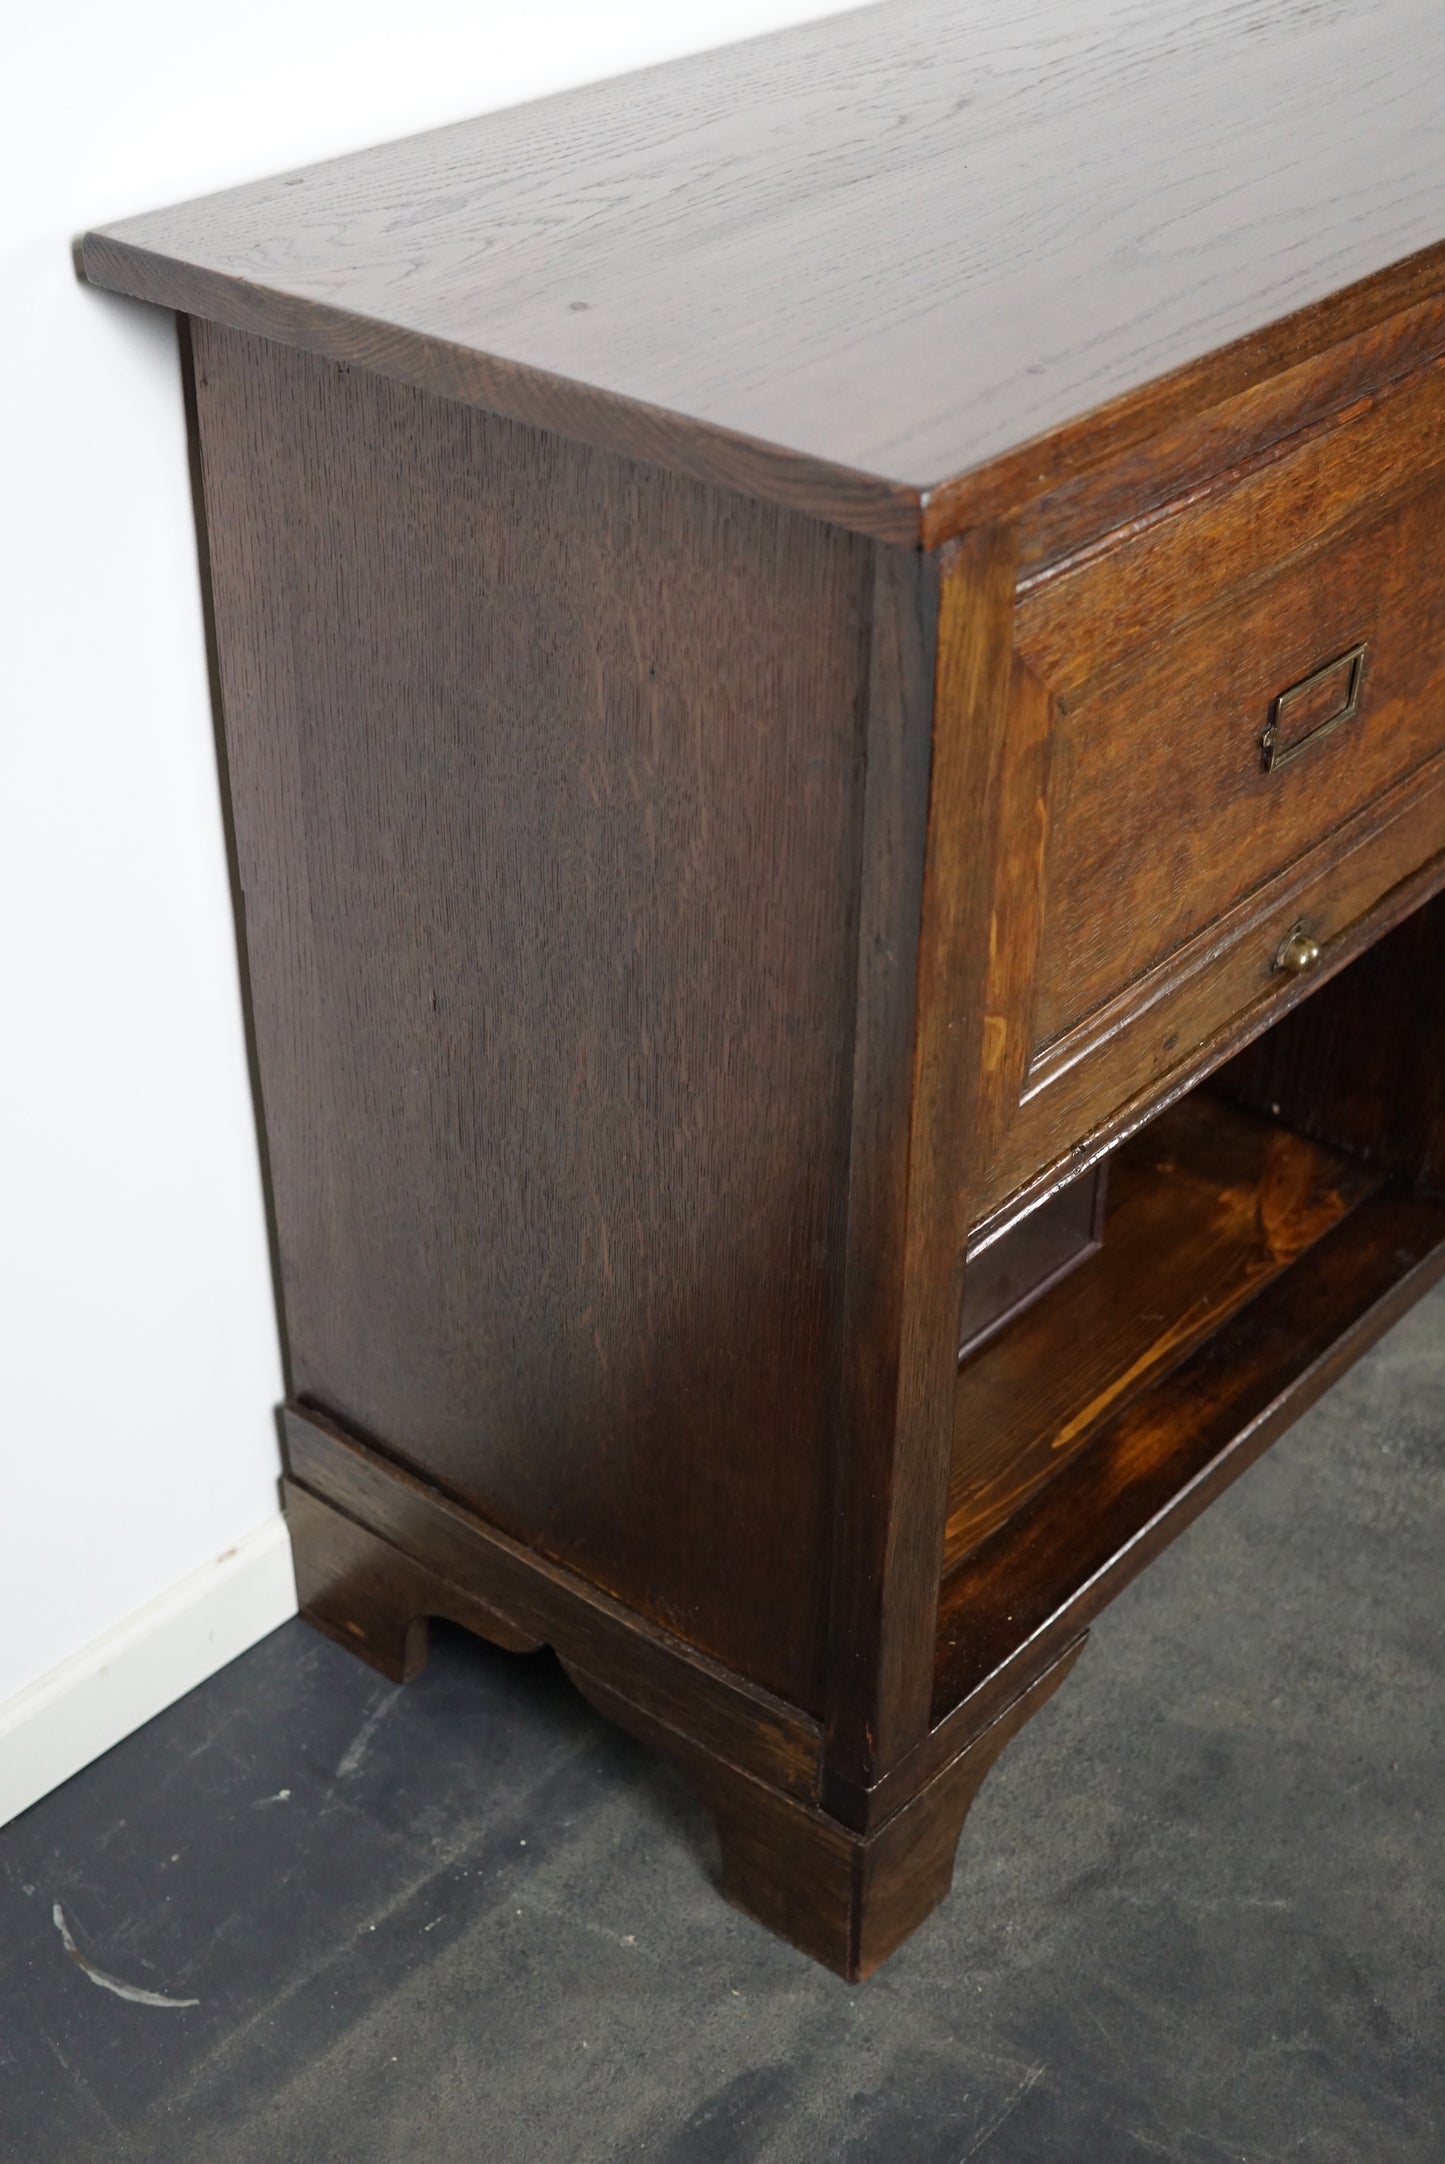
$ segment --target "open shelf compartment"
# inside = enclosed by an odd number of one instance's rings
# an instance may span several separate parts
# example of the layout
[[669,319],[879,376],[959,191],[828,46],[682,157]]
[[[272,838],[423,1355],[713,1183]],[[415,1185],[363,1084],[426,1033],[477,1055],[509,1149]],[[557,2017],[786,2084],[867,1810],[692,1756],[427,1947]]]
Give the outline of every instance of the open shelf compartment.
[[[959,1367],[936,1659],[934,1719],[941,1720],[1016,1663],[1021,1677],[1076,1636],[1122,1586],[1445,1270],[1445,1202],[1401,1175],[1388,1150],[1334,1146],[1340,1108],[1300,1097],[1290,1110],[1311,1133],[1297,1131],[1268,1100],[1284,1067],[1266,1038],[1249,1060],[1172,1105],[1113,1154],[1109,1213],[1101,1248]],[[1326,1074],[1329,1062],[1283,1047],[1293,1071]],[[1351,1016],[1348,971],[1334,1000],[1335,1018]]]

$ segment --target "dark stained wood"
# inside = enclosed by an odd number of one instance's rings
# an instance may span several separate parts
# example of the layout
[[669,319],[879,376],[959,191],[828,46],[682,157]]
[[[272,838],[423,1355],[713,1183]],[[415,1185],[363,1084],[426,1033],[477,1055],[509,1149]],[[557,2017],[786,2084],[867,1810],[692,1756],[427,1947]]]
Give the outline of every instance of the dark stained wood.
[[1366,1200],[1210,1337],[1161,1383],[1128,1405],[1067,1468],[948,1576],[940,1602],[934,1718],[939,1723],[980,1689],[997,1690],[1001,1676],[1027,1677],[1068,1641],[1423,1293],[1445,1273],[1445,1205],[1393,1183]]
[[[1296,1006],[1445,884],[1445,761],[1437,760],[1383,796],[1273,880],[1030,1060],[1018,1110],[1006,1127],[982,1193],[985,1213],[1016,1209],[1025,1192],[1073,1175]],[[1281,945],[1302,921],[1321,946],[1320,960],[1308,974],[1295,977],[1277,966]],[[1027,1014],[1031,979],[1024,980],[1018,1012]]]
[[[419,1490],[417,1482],[398,1483],[368,1455],[292,1411],[287,1415],[292,1467],[330,1491],[326,1500],[294,1477],[286,1481],[286,1508],[297,1560],[299,1601],[308,1620],[399,1683],[413,1678],[425,1663],[428,1619],[439,1615],[511,1651],[530,1652],[549,1642],[582,1694],[610,1719],[681,1761],[718,1821],[728,1897],[853,1981],[872,1972],[949,1891],[957,1842],[967,1810],[1004,1746],[1064,1678],[1083,1645],[1074,1643],[882,1822],[860,1834],[812,1805],[806,1740],[769,1721],[759,1698],[745,1723],[718,1693],[713,1724],[698,1723],[696,1692],[682,1685],[683,1670],[701,1673],[684,1648],[666,1649],[585,1587]],[[336,1504],[338,1493],[370,1515],[388,1514],[405,1545],[383,1538]],[[724,1756],[729,1744],[742,1747],[743,1763]]]
[[[1019,590],[1008,740],[1016,802],[987,810],[1000,824],[1008,887],[992,910],[985,1062],[975,1077],[966,1184],[975,1231],[1059,1184],[1293,1006],[1435,889],[1445,867],[1445,620],[1440,579],[1431,575],[1444,500],[1439,484],[1445,375],[1432,363],[1398,386],[1160,514],[1123,524],[1107,544]],[[1259,744],[1277,695],[1361,639],[1368,642],[1362,696],[1355,718],[1290,764],[1266,774]],[[1277,969],[1282,944],[1302,920],[1323,953],[1309,984]],[[951,995],[957,1013],[973,996],[962,964]],[[985,856],[994,845],[974,824],[963,845]]]
[[[1445,590],[1420,576],[1445,521],[1445,490],[1437,487],[1335,547],[1259,586],[1257,558],[1244,554],[1238,600],[1191,625],[1177,619],[1137,651],[1132,673],[1069,697],[1056,725],[1047,884],[1049,897],[1035,1013],[1038,1041],[1048,1044],[1210,925],[1445,746]],[[1354,718],[1270,772],[1259,747],[1276,697],[1360,641],[1368,642],[1359,705]]]
[[[857,1010],[853,1057],[846,1248],[835,1374],[832,1569],[826,1657],[830,1777],[867,1785],[874,1757],[874,1686],[901,1385],[913,1057],[918,999],[918,938],[932,766],[932,730],[939,605],[938,561],[908,551],[878,550],[873,606],[863,820],[860,838]],[[915,1595],[924,1610],[932,1605],[933,1589],[924,1583]]]
[[[811,1799],[817,1794],[821,1740],[815,1724],[631,1613],[577,1577],[501,1533],[336,1428],[299,1408],[285,1408],[284,1429],[289,1485],[373,1536],[381,1551],[374,1570],[364,1575],[352,1568],[351,1551],[336,1533],[319,1552],[312,1545],[315,1513],[292,1520],[293,1546],[303,1559],[303,1609],[317,1606],[333,1636],[357,1636],[362,1644],[396,1645],[397,1627],[434,1613],[514,1649],[548,1643],[566,1664],[610,1674],[627,1694],[669,1724],[687,1723],[702,1743],[774,1786]],[[476,1615],[456,1612],[457,1588],[474,1601]]]
[[1095,1433],[1306,1251],[1378,1185],[1380,1176],[1260,1115],[1251,1115],[1197,1089],[1115,1152],[1111,1159],[1112,1205],[1101,1249],[962,1368],[956,1390],[945,1570],[966,1555],[1063,1469]]
[[1226,1067],[1217,1078],[1219,1088],[1377,1167],[1403,1176],[1432,1193],[1445,1192],[1445,902],[1438,898],[1413,914],[1292,1015]]
[[[83,262],[93,281],[337,358],[697,477],[763,494],[889,540],[938,542],[1063,485],[1440,295],[1445,172],[1434,150],[1445,21],[1415,0],[1322,9],[1305,0],[1117,0],[1082,10],[1063,0],[986,0],[961,11],[900,0],[305,169],[85,236]],[[1415,319],[1372,358],[1384,379],[1431,344]]]
[[[1445,490],[1436,489],[1328,555],[1283,577],[1193,632],[1157,639],[1128,683],[1070,702],[1058,725],[1054,836],[1049,865],[1061,933],[1080,933],[1076,988],[1050,975],[1038,1028],[1046,1038],[1259,886],[1438,750],[1445,738],[1445,602],[1418,573],[1445,516]],[[1354,718],[1267,772],[1260,745],[1276,697],[1363,641],[1367,647]],[[1087,912],[1096,908],[1103,926],[1089,937]],[[1129,927],[1130,910],[1142,910],[1151,921]],[[1217,838],[1207,856],[1198,834]],[[1175,839],[1192,821],[1194,837]]]
[[[1177,383],[1172,396],[1184,418],[1168,419],[1153,432],[1145,427],[1139,400],[1128,401],[1138,441],[1026,504],[1020,516],[1019,570],[1025,584],[1069,556],[1241,470],[1299,447],[1310,434],[1346,425],[1358,415],[1361,400],[1386,389],[1445,349],[1445,299],[1437,293],[1292,365],[1278,342],[1272,359],[1283,364],[1270,372],[1261,341],[1245,341],[1258,380],[1204,412],[1193,411]],[[1208,366],[1217,377],[1224,363],[1217,355]],[[1248,374],[1239,348],[1236,369],[1241,378]],[[1430,262],[1430,253],[1416,261],[1421,274]],[[1170,395],[1160,386],[1161,404]]]
[[[1087,1060],[1101,1079],[1116,1049],[1152,1055],[1156,1070],[1177,1063],[1181,1045],[1206,1044],[1240,1016],[1262,1009],[1275,1017],[1429,897],[1445,833],[1445,756],[1424,761],[1231,907],[1035,1050],[1027,1064],[1023,1095],[1025,1107]],[[1277,967],[1282,928],[1305,920],[1323,945],[1320,965],[1306,982],[1292,985]]]
[[[987,1054],[988,947],[978,936],[980,914],[1009,893],[1010,868],[1003,857],[1020,747],[1009,738],[1012,607],[1015,571],[1009,530],[984,529],[949,548],[943,563],[933,724],[933,754],[918,941],[918,1020],[913,1042],[906,1231],[901,1262],[900,1362],[893,1462],[888,1490],[872,1511],[874,1626],[858,1671],[863,1687],[849,1698],[853,1724],[849,1753],[830,1752],[829,1781],[866,1788],[916,1745],[928,1725],[928,1700],[920,1664],[932,1640],[942,1539],[957,1324],[970,1207],[957,1178],[970,1150],[969,1121],[976,1113],[973,1077]],[[829,1786],[824,1800],[846,1813]]]
[[966,1254],[958,1333],[960,1361],[971,1358],[1060,1281],[1098,1251],[1102,1239],[1108,1188],[1108,1159],[1104,1159],[1076,1180],[1061,1185],[1046,1200],[993,1235],[982,1248],[971,1242]]
[[1444,325],[1445,251],[1434,244],[1318,303],[1307,306],[1093,410],[984,467],[929,492],[924,501],[923,544],[932,548],[978,521],[1016,515],[1020,526],[1020,566],[1031,572],[1251,459],[1285,438],[1291,409],[1306,426],[1329,420],[1356,398],[1390,385],[1420,362],[1438,357]]
[[[1066,1120],[1037,1118],[1048,1102],[1038,1095],[1027,1100],[994,1164],[993,1194],[1003,1198],[977,1223],[975,1234],[997,1231],[1018,1218],[1020,1211],[1079,1177],[1207,1079],[1212,1087],[1261,1036],[1319,994],[1340,972],[1445,888],[1445,857],[1442,853],[1402,879],[1326,947],[1314,971],[1295,979],[1270,968],[1267,995],[1247,1003],[1223,1026],[1180,1053],[1166,1039],[1159,1057],[1145,1067],[1146,1081],[1127,1095],[1115,1087],[1114,1076],[1126,1073],[1130,1038],[1145,1032],[1124,1012],[1117,1031],[1089,1046],[1080,1059],[1076,1089],[1061,1091],[1067,1102]],[[1077,1118],[1076,1141],[1061,1150],[1057,1143],[1069,1117]],[[1016,1168],[1030,1164],[1026,1145],[1037,1140],[1039,1153],[1021,1181]],[[1115,1108],[1100,1118],[1090,1109],[1101,1102]]]
[[1370,526],[1439,477],[1445,454],[1445,370],[1444,359],[1418,370],[1382,396],[1357,402],[1335,427],[1276,448],[1274,454],[1123,528],[1022,589],[1018,623],[1019,650],[1059,696],[1076,698],[1192,620],[1237,601],[1259,583]]
[[298,1606],[308,1621],[397,1683],[412,1680],[426,1664],[428,1624],[433,1617],[452,1621],[510,1652],[537,1652],[546,1641],[517,1626],[468,1586],[443,1577],[323,1502],[292,1479],[284,1483],[285,1506],[296,1569]]
[[[548,1644],[594,1704],[684,1764],[717,1816],[731,1895],[849,1978],[868,1972],[942,1897],[967,1802],[1009,1734],[1066,1670],[1096,1610],[1445,1265],[1445,730],[1445,167],[1434,153],[1445,18],[1411,0],[929,5],[892,3],[87,235],[89,277],[191,313],[192,423],[287,1362],[288,1504],[305,1613],[392,1676],[414,1673],[436,1614],[519,1651]],[[992,1239],[1123,1144],[1112,1229],[1100,1251],[957,1368],[962,1288]],[[1347,724],[1267,774],[1259,742],[1279,694],[1364,640],[1362,698]],[[1293,712],[1296,733],[1334,711],[1337,685]]]
[[201,324],[195,348],[222,685],[294,1395],[324,1407],[459,1498],[767,1687],[819,1711],[828,1545],[814,1502],[826,1475],[838,1236],[846,1201],[856,934],[853,914],[873,557],[862,541],[310,357]]
[[722,1890],[740,1907],[850,1982],[869,1976],[950,1892],[956,1850],[967,1812],[1005,1745],[1054,1692],[1082,1651],[1082,1637],[885,1820],[864,1835],[744,1775],[632,1706],[610,1685],[574,1669],[573,1680],[600,1712],[684,1764],[714,1816],[722,1848]]

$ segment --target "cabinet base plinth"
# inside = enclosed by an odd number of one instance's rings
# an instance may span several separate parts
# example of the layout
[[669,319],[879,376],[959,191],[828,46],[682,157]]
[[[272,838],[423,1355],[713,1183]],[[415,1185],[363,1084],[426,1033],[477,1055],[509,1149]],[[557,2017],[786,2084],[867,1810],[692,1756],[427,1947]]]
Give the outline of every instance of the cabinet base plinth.
[[[722,1858],[721,1890],[734,1904],[850,1982],[871,1974],[949,1893],[957,1843],[974,1796],[1009,1740],[1070,1670],[1082,1638],[986,1726],[867,1831],[854,1830],[818,1806],[824,1743],[818,1725],[636,1624],[596,1594],[523,1551],[308,1416],[287,1412],[292,1461],[334,1489],[351,1483],[344,1500],[288,1477],[286,1495],[301,1610],[307,1620],[396,1682],[408,1681],[424,1667],[430,1618],[450,1620],[509,1651],[535,1651],[549,1643],[579,1691],[599,1713],[677,1762],[716,1822]],[[352,1508],[400,1518],[409,1546],[361,1521]]]
[[876,1831],[861,1836],[820,1811],[808,1811],[774,1792],[746,1793],[721,1787],[708,1797],[718,1826],[723,1856],[722,1889],[730,1900],[850,1982],[868,1977],[920,1926],[951,1890],[957,1846],[974,1799],[1006,1745],[1067,1674],[1082,1648],[1082,1639],[1032,1689]]

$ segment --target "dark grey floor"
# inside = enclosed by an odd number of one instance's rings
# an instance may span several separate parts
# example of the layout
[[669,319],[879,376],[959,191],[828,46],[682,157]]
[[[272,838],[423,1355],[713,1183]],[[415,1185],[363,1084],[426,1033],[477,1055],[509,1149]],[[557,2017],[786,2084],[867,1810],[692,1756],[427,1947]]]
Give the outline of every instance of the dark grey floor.
[[[965,1831],[954,1894],[936,1918],[866,1987],[844,1987],[728,1908],[713,1891],[709,1828],[678,1781],[588,1712],[546,1659],[518,1661],[440,1631],[428,1674],[400,1693],[299,1624],[291,1625],[0,1834],[0,2155],[7,2164],[322,2164],[731,2164],[966,2164],[1129,2164],[1129,2160],[1440,2164],[1445,2153],[1445,1292],[1416,1312],[1108,1614],[1073,1679],[1002,1760]],[[114,1979],[194,2006],[138,2005],[95,1983],[65,1950],[55,1905],[81,1954]]]

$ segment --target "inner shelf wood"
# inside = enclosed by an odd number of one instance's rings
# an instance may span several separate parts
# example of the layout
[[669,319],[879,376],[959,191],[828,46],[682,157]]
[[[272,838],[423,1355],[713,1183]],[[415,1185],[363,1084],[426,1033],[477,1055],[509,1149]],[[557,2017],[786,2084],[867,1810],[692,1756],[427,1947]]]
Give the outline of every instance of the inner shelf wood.
[[1065,1676],[1101,1606],[1445,1269],[1445,242],[1437,109],[1445,15],[1396,0],[1326,11],[1300,0],[1168,0],[875,7],[247,186],[85,235],[87,278],[178,313],[287,1378],[286,1495],[304,1613],[393,1678],[415,1674],[436,1616],[520,1654],[548,1645],[600,1711],[681,1762],[717,1818],[728,1895],[846,1977],[875,1968],[947,1892],[967,1807],[1004,1744]]

